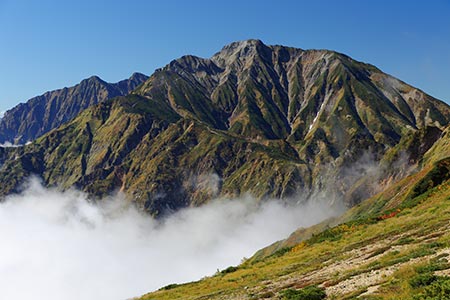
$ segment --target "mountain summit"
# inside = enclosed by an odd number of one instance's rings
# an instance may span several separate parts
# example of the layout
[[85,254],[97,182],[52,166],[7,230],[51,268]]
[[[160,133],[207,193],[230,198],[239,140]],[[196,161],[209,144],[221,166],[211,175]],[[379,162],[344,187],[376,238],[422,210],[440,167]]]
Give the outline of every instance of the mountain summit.
[[333,192],[344,197],[350,206],[377,190],[370,184],[401,174],[391,170],[378,178],[367,168],[359,168],[353,177],[347,176],[352,165],[371,156],[372,165],[391,165],[403,170],[410,164],[416,164],[437,139],[450,120],[450,106],[368,64],[356,61],[345,55],[329,50],[305,50],[281,46],[268,46],[257,39],[231,43],[208,59],[187,55],[173,61],[156,72],[127,96],[117,98],[92,106],[67,123],[43,136],[32,144],[18,149],[0,150],[0,161],[4,162],[0,172],[0,180],[5,183],[0,189],[2,195],[16,191],[25,177],[31,174],[38,174],[46,185],[67,188],[75,186],[98,198],[119,188],[144,209],[154,214],[191,205],[199,205],[215,196],[234,196],[248,192],[259,198],[272,197],[290,198],[300,192],[304,195],[311,195],[315,189],[328,185]]

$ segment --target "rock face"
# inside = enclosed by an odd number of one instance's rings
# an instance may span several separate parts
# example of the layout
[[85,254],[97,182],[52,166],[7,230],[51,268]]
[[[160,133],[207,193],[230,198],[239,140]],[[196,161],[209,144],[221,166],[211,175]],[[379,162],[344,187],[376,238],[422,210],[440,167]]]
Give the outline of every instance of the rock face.
[[[325,50],[304,50],[280,46],[268,46],[256,39],[229,44],[209,59],[190,56],[181,57],[156,72],[129,95],[98,104],[84,111],[74,119],[40,138],[31,145],[15,149],[6,148],[0,158],[4,162],[0,172],[0,195],[16,191],[25,177],[31,174],[38,174],[46,185],[67,188],[75,186],[99,198],[119,188],[145,209],[154,214],[190,205],[198,205],[216,196],[234,196],[249,192],[259,198],[270,197],[289,198],[300,191],[306,197],[328,183],[332,192],[345,198],[349,206],[377,190],[367,187],[376,181],[393,177],[409,163],[417,163],[438,138],[450,119],[450,109],[448,105],[382,72],[373,66],[356,61],[342,54]],[[389,167],[375,174],[372,167],[380,163]]]
[[130,78],[116,83],[108,83],[96,76],[91,77],[82,81],[78,84],[72,87],[48,92],[40,96],[31,99],[26,102],[19,105],[6,112],[4,116],[0,121],[0,143],[9,142],[13,144],[22,144],[31,141],[66,122],[71,120],[83,110],[93,105],[115,97],[128,94],[149,77],[139,73],[134,73]]

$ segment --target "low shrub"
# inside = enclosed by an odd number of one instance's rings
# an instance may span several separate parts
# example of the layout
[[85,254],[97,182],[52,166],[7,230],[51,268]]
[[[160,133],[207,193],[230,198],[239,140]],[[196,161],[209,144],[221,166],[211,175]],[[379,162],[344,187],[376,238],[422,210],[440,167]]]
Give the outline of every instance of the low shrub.
[[159,289],[161,290],[168,290],[176,288],[180,285],[178,284],[170,284],[165,286],[161,288]]
[[232,273],[238,270],[238,267],[232,266],[230,266],[225,269],[221,271],[220,270],[220,274],[224,274],[223,275],[227,274]]
[[409,283],[412,288],[417,288],[430,285],[431,284],[435,281],[437,280],[437,276],[434,275],[430,273],[427,273],[423,274],[419,274],[415,276],[410,279]]
[[292,247],[284,247],[276,251],[271,255],[269,256],[274,257],[279,257],[285,255],[285,254],[290,252],[292,249]]
[[450,300],[450,277],[437,277],[430,285],[426,286],[423,292],[417,295],[413,296],[413,300]]
[[326,241],[337,241],[341,239],[345,233],[352,232],[353,232],[357,229],[358,225],[348,223],[348,224],[345,223],[331,228],[328,228],[321,232],[317,234],[312,235],[312,237],[306,242],[310,245],[323,242]]
[[284,290],[281,294],[282,295],[282,299],[287,300],[319,300],[324,299],[326,298],[326,294],[324,289],[319,287],[315,285],[312,285],[299,290],[292,289],[288,289]]

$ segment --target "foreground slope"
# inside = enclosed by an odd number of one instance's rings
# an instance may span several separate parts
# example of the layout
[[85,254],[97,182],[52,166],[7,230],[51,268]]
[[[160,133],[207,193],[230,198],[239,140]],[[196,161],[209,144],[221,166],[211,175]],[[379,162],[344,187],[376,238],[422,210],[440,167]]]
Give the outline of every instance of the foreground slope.
[[78,84],[72,87],[47,92],[41,96],[35,97],[7,111],[0,120],[0,143],[24,144],[29,141],[33,141],[38,137],[74,118],[83,110],[93,105],[118,96],[123,96],[128,94],[149,77],[139,73],[135,73],[129,78],[116,83],[108,83],[96,76],[91,77],[82,81]]
[[351,209],[341,217],[323,223],[307,229],[300,229],[287,239],[257,253],[255,257],[245,261],[237,267],[230,267],[200,281],[183,284],[173,284],[143,296],[139,299],[304,299],[299,296],[315,294],[318,300],[327,294],[327,299],[408,299],[447,299],[450,287],[450,152],[444,146],[448,145],[450,138],[448,130],[432,150],[428,151],[427,157],[440,156],[428,161],[421,171],[398,182],[385,191]]
[[[88,109],[70,122],[48,133],[29,146],[0,150],[0,180],[4,183],[0,188],[0,196],[17,191],[26,177],[36,173],[47,187],[57,185],[65,189],[75,186],[98,198],[120,189],[150,213],[157,214],[191,205],[198,205],[217,196],[233,197],[248,192],[259,198],[291,198],[302,192],[305,199],[326,185],[334,188],[332,198],[344,198],[349,206],[378,191],[379,181],[396,179],[408,173],[410,163],[414,166],[439,137],[450,118],[450,109],[448,105],[382,72],[373,66],[356,61],[342,54],[325,50],[304,50],[280,46],[268,46],[257,40],[249,40],[230,44],[209,59],[185,56],[158,70],[129,96],[116,98]],[[371,170],[381,162],[383,166],[375,175]],[[350,175],[354,164],[359,166],[355,176]]]

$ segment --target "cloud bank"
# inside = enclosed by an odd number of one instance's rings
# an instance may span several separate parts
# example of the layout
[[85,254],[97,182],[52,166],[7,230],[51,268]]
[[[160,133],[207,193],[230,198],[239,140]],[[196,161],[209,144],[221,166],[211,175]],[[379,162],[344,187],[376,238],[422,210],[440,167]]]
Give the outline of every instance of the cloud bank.
[[172,215],[164,220],[156,221],[138,211],[119,196],[106,199],[95,205],[88,202],[85,195],[77,191],[61,192],[44,188],[36,181],[32,181],[29,187],[22,194],[10,197],[0,205],[0,234],[2,241],[0,249],[0,299],[33,300],[78,300],[129,299],[168,284],[197,280],[204,276],[214,274],[217,269],[223,269],[231,265],[237,265],[243,257],[249,257],[259,249],[285,237],[298,227],[311,225],[330,216],[332,211],[326,202],[317,201],[302,205],[287,207],[278,201],[271,201],[259,206],[250,197],[232,200],[217,200],[203,207],[186,209]]

